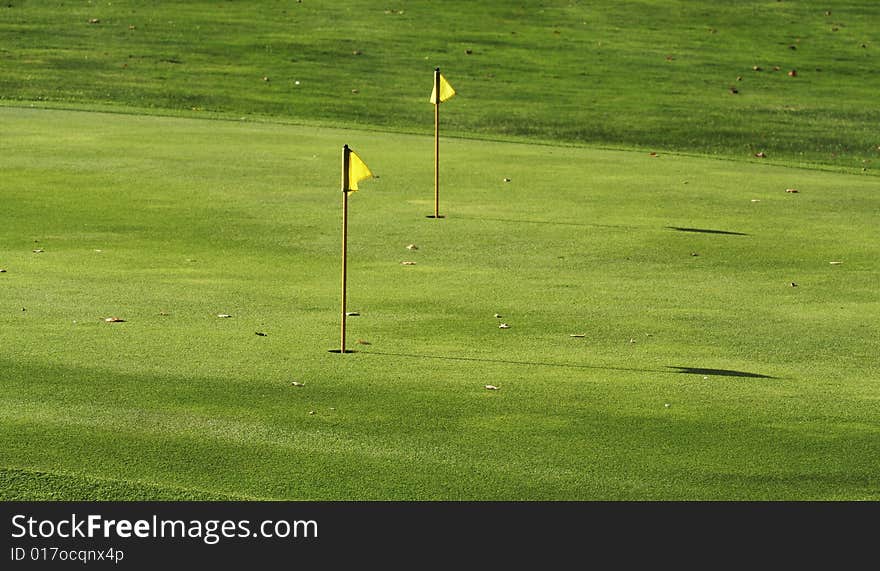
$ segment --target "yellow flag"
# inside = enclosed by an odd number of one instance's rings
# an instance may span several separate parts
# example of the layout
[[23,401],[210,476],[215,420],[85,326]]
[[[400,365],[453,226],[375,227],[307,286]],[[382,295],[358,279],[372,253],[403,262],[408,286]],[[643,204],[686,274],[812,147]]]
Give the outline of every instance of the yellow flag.
[[350,149],[349,154],[347,181],[346,189],[349,191],[355,191],[359,190],[358,186],[358,182],[372,177],[373,175],[369,168],[355,152]]
[[[455,95],[455,91],[442,74],[440,74],[440,103],[447,101],[450,98]],[[432,90],[430,101],[432,103],[437,104],[436,85]]]

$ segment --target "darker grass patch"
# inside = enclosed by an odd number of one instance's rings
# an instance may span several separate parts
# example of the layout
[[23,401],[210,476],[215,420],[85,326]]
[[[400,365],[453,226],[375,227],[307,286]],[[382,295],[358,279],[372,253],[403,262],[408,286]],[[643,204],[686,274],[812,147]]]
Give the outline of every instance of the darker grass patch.
[[0,501],[104,501],[108,500],[125,501],[227,501],[241,498],[221,493],[165,486],[135,481],[100,478],[84,475],[56,473],[16,468],[0,468]]

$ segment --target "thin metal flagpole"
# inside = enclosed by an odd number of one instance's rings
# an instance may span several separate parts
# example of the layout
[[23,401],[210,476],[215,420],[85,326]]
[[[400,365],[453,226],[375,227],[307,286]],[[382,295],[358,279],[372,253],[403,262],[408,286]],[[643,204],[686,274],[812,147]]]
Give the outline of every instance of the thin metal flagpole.
[[434,140],[434,218],[439,218],[439,125],[439,112],[441,100],[440,95],[440,67],[435,68],[434,81],[435,104],[434,125],[434,131],[435,135]]
[[348,176],[350,155],[350,150],[347,144],[343,146],[342,167],[343,214],[342,219],[342,260],[341,283],[341,334],[340,353],[344,354],[346,350],[346,297],[347,275],[347,237],[348,215]]

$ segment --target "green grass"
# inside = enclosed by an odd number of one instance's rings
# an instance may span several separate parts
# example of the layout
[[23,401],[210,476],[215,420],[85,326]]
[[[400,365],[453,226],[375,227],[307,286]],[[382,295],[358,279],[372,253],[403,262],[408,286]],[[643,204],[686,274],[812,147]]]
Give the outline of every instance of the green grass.
[[[0,406],[0,496],[4,499],[523,499],[880,500],[878,377],[878,257],[876,176],[681,155],[455,139],[443,140],[442,221],[425,219],[432,209],[431,137],[293,125],[0,107],[3,222],[0,233]],[[339,160],[342,143],[350,144],[379,177],[350,198],[350,308],[362,314],[349,320],[352,355],[328,353],[338,342],[340,207]]]
[[470,137],[543,140],[556,142],[678,151],[751,159],[760,150],[773,162],[817,164],[875,173],[880,146],[876,130],[880,117],[876,102],[880,79],[876,72],[880,47],[880,3],[836,0],[785,2],[763,0],[710,3],[694,0],[483,2],[453,0],[380,3],[352,0],[333,2],[41,2],[8,0],[0,9],[0,102],[55,107],[93,106],[167,114],[240,116],[301,123],[309,122],[426,134],[431,128],[429,97],[433,66],[440,66],[459,93],[443,116],[446,132]]

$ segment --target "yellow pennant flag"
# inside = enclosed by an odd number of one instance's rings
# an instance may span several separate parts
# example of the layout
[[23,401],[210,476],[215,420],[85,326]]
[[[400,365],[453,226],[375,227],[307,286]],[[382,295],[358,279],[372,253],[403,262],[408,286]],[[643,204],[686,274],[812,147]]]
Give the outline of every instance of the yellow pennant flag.
[[359,191],[358,182],[374,176],[368,167],[354,151],[349,150],[349,156],[346,191]]
[[[455,95],[455,91],[442,74],[440,74],[440,101],[441,103],[446,101]],[[438,103],[437,99],[436,84],[431,93],[430,102],[436,104]]]

